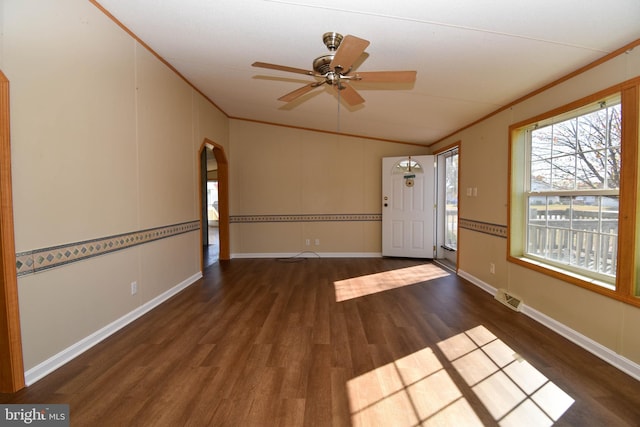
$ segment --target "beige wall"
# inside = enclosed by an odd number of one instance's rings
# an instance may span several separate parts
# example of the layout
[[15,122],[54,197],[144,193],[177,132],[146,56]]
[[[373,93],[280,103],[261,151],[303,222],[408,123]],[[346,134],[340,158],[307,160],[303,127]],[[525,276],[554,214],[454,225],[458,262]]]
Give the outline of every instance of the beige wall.
[[[10,82],[13,184],[16,251],[21,252],[198,220],[198,151],[206,137],[226,147],[228,143],[228,118],[87,0],[58,0],[52,3],[33,0],[8,0],[1,2],[3,34],[0,66]],[[194,231],[18,278],[25,366],[28,370],[200,272],[199,233]],[[138,293],[131,296],[130,283],[138,282]]]
[[[640,319],[640,309],[611,299],[604,296],[507,262],[507,243],[506,239],[464,229],[460,229],[459,268],[465,273],[495,288],[504,288],[521,297],[526,305],[534,309],[616,353],[636,363],[640,363],[640,335],[636,332]],[[640,69],[640,49],[636,48],[587,72],[562,83],[450,137],[433,148],[447,145],[457,140],[461,140],[460,177],[460,216],[466,219],[507,226],[508,142],[508,126],[546,112],[639,75]],[[478,197],[467,197],[465,189],[478,187]],[[495,263],[495,274],[489,273],[489,263]]]
[[[383,157],[427,154],[427,148],[323,133],[237,120],[232,120],[230,125],[231,145],[231,190],[230,215],[368,214],[381,214],[381,163]],[[380,221],[320,222],[288,222],[231,223],[231,251],[236,256],[279,254],[295,254],[308,250],[320,253],[343,254],[379,254],[381,250],[381,225]],[[311,246],[305,246],[305,239],[311,239]],[[319,239],[320,245],[315,246],[315,239]]]

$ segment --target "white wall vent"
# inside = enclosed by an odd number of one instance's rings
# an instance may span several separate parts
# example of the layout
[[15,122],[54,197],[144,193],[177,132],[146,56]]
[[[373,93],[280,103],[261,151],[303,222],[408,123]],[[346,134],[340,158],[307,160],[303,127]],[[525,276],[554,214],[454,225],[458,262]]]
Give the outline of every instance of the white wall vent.
[[520,308],[522,304],[522,300],[518,297],[512,294],[504,289],[498,289],[495,295],[495,299],[510,308],[516,311],[520,311]]

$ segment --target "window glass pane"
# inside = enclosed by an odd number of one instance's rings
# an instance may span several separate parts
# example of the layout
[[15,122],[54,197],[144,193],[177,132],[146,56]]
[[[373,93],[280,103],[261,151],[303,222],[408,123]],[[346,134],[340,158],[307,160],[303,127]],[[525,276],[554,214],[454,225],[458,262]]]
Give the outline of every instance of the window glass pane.
[[570,229],[571,224],[571,197],[564,196],[560,197],[557,196],[548,198],[548,226]]
[[527,253],[533,255],[541,257],[545,257],[546,253],[547,229],[546,227],[542,227],[531,225],[529,225],[528,230],[528,246]]
[[572,155],[566,155],[564,156],[553,159],[552,170],[552,188],[556,190],[571,190],[575,188],[575,176],[576,172],[575,157]]
[[422,168],[420,164],[414,160],[407,159],[399,161],[396,165],[395,164],[394,173],[404,173],[406,172],[421,173],[423,172]]
[[619,202],[619,197],[615,196],[616,197],[601,197],[601,232],[606,234],[610,234],[617,235],[618,233]]
[[601,109],[577,118],[577,144],[576,151],[581,151],[596,150],[605,148],[607,144],[607,135],[608,131],[607,120],[607,109]]
[[552,132],[553,130],[552,126],[547,126],[532,131],[531,140],[531,147],[532,161],[536,162],[543,159],[549,159],[551,156],[551,150],[553,138]]
[[612,106],[607,109],[608,116],[609,134],[609,138],[608,145],[612,147],[621,147],[621,130],[622,126],[621,111],[621,103],[616,105]]
[[570,264],[588,270],[597,271],[597,255],[599,251],[599,234],[583,231],[572,231],[571,244],[572,246]]
[[620,186],[620,179],[621,157],[621,147],[612,147],[606,151],[607,156],[606,163],[607,179],[606,184],[606,188],[619,190]]
[[564,197],[552,196],[547,198],[547,224],[548,228],[547,239],[547,258],[553,260],[560,262],[568,262],[569,252],[570,223],[571,225],[570,212],[571,201],[570,197]]
[[576,196],[572,198],[573,207],[572,212],[572,228],[576,230],[591,231],[599,231],[599,197],[591,196]]
[[529,199],[529,223],[537,225],[546,225],[547,209],[546,203],[547,197],[545,196],[530,196]]
[[598,150],[600,151],[581,152],[578,157],[577,172],[577,188],[586,190],[595,189],[601,189],[605,187],[606,167],[606,157],[605,150]]
[[600,229],[601,233],[600,240],[600,259],[598,271],[605,274],[615,275],[617,264],[618,225],[619,211],[619,196],[602,196],[600,199]]
[[530,196],[528,202],[529,209],[528,232],[528,253],[534,255],[544,257],[546,256],[547,230],[546,225],[548,216],[547,203],[547,196]]
[[531,162],[531,172],[530,187],[531,191],[546,191],[551,190],[551,164],[549,160],[545,160],[541,161]]
[[602,234],[600,242],[600,260],[598,268],[598,272],[605,274],[612,275],[616,275],[617,259],[617,236],[609,234]]
[[569,263],[570,259],[570,244],[571,230],[564,228],[557,228],[549,227],[547,235],[547,258],[556,261],[563,263]]
[[577,125],[577,120],[574,118],[553,125],[553,157],[560,156],[564,154],[574,154],[576,151]]

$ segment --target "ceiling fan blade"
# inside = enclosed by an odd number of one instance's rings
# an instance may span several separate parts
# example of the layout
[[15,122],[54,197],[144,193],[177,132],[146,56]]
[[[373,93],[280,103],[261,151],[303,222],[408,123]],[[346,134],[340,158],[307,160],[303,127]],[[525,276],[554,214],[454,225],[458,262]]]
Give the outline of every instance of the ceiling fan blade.
[[309,92],[316,87],[317,87],[325,83],[323,82],[314,82],[299,88],[289,93],[282,96],[278,100],[286,102],[292,101],[305,94]]
[[390,82],[391,83],[410,83],[415,82],[417,71],[380,71],[378,72],[359,72],[354,75],[355,79],[363,82],[382,83]]
[[342,86],[342,89],[338,89],[338,87],[334,86],[339,92],[339,96],[345,100],[349,105],[353,106],[361,104],[365,102],[365,101],[354,88],[347,84]]
[[285,66],[261,62],[254,62],[251,66],[270,69],[289,72],[302,74],[309,75],[314,75],[313,71],[292,67]]
[[355,61],[359,58],[370,43],[369,41],[350,35],[345,36],[337,50],[333,59],[330,65],[331,69],[339,67],[346,72],[350,69]]

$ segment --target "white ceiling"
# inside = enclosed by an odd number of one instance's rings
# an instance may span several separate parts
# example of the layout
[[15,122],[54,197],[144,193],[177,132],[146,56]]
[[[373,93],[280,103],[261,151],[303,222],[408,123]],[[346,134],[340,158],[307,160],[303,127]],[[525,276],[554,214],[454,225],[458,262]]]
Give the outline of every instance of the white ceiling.
[[[518,98],[640,38],[640,0],[399,0],[391,1],[369,0],[97,0],[101,5],[231,117],[422,144],[433,142],[492,112]],[[367,102],[352,108],[343,102],[339,106],[335,92],[325,85],[288,104],[276,98],[313,81],[313,77],[252,67],[252,62],[259,61],[312,70],[312,59],[329,52],[322,42],[322,34],[330,31],[353,35],[371,41],[357,69],[361,71],[417,70],[417,79],[414,85],[352,83]]]

